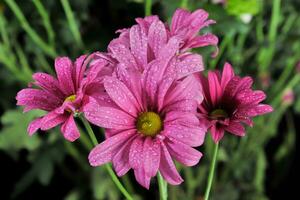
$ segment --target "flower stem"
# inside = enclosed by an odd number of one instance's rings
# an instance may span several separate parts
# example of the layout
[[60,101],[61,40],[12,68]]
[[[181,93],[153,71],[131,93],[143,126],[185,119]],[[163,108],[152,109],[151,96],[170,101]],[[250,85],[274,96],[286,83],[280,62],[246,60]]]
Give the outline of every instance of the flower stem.
[[[106,164],[105,167],[110,176],[111,176],[112,180],[121,192],[125,197],[128,200],[133,200],[133,197],[129,194],[120,181],[116,175],[113,171],[111,166],[110,164]],[[99,144],[98,143],[97,138],[96,138],[94,133],[88,121],[82,116],[80,116],[80,118],[84,125],[89,135],[92,142],[95,146]]]
[[208,200],[209,198],[209,196],[211,188],[214,175],[215,168],[217,159],[219,144],[220,143],[216,143],[214,148],[213,159],[211,164],[210,169],[208,180],[207,186],[206,188],[204,200]]
[[151,14],[152,0],[145,0],[145,16],[150,16]]
[[158,173],[157,175],[159,188],[160,200],[167,200],[168,195],[167,184],[164,180],[159,172]]

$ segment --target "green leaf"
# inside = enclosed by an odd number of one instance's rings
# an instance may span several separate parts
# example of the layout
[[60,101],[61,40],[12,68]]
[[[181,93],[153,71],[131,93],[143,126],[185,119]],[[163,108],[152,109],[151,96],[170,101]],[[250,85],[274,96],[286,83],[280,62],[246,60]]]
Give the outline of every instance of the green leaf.
[[42,115],[44,113],[41,111],[33,111],[26,113],[22,113],[21,109],[16,109],[12,110],[7,110],[1,118],[1,123],[3,124],[3,128],[0,133],[0,149],[2,149],[12,156],[16,156],[17,152],[22,149],[33,150],[39,146],[41,142],[39,138],[35,135],[30,137],[27,132],[27,127],[30,122],[35,118]]
[[226,8],[225,8],[228,13],[232,15],[239,16],[243,14],[249,14],[254,15],[258,14],[261,9],[261,4],[259,0],[228,0],[226,4]]

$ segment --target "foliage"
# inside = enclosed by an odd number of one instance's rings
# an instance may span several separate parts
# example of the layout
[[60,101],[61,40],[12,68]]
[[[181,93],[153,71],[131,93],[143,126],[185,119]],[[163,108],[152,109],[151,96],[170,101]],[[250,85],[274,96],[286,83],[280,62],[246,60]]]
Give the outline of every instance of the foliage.
[[[239,139],[229,136],[222,142],[219,157],[219,162],[212,198],[216,200],[231,199],[268,199],[266,191],[266,182],[275,181],[271,187],[274,191],[282,179],[289,169],[284,163],[290,163],[294,155],[296,131],[295,116],[300,113],[300,74],[295,68],[300,59],[300,6],[297,0],[273,1],[243,0],[229,0],[224,6],[207,1],[190,0],[186,1],[172,0],[152,1],[152,12],[168,19],[177,7],[184,6],[191,10],[205,8],[217,22],[210,30],[220,38],[219,55],[214,59],[210,58],[211,47],[198,52],[204,55],[207,69],[216,69],[227,60],[232,63],[238,73],[242,75],[252,75],[256,80],[256,88],[266,90],[268,95],[267,102],[274,106],[276,112],[256,119],[254,128],[248,128],[246,137]],[[43,185],[52,185],[51,179],[60,169],[67,174],[74,171],[68,167],[68,156],[78,167],[78,176],[83,178],[87,183],[72,182],[72,189],[65,195],[65,200],[87,199],[86,194],[91,190],[90,199],[120,199],[121,196],[102,168],[91,169],[85,161],[90,147],[89,141],[84,138],[74,144],[65,144],[58,130],[54,130],[47,136],[40,134],[29,137],[26,131],[28,123],[34,118],[41,115],[41,111],[35,111],[24,114],[14,107],[15,92],[31,80],[31,73],[38,71],[53,73],[53,58],[59,55],[68,55],[72,57],[97,50],[104,50],[109,41],[116,36],[113,31],[134,24],[134,17],[142,17],[143,1],[137,0],[106,2],[102,4],[97,1],[64,0],[58,1],[35,0],[31,1],[0,0],[0,81],[6,94],[1,94],[1,110],[0,150],[11,156],[18,162],[20,158],[20,151],[25,150],[29,152],[25,159],[31,164],[26,173],[16,182],[12,196],[18,198],[36,181]],[[180,187],[169,187],[170,199],[195,199],[203,196],[209,164],[212,157],[212,144],[208,136],[205,145],[201,150],[206,153],[199,165],[193,168],[185,169],[179,165],[180,173],[184,175],[185,181]],[[137,199],[146,193],[137,186],[130,176],[122,179],[127,188],[133,188]],[[296,101],[286,105],[282,98],[287,89],[292,89]],[[249,23],[243,22],[239,16],[245,13],[251,14],[253,17]],[[266,170],[271,166],[279,174],[273,177],[266,177]],[[272,147],[272,154],[265,151],[274,140],[281,140]],[[154,180],[151,193],[155,193]]]

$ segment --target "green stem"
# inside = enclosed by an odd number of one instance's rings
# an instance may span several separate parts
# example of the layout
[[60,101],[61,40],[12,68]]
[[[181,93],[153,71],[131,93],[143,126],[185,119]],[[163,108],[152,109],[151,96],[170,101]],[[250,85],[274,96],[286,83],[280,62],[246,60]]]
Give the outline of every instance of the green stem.
[[80,32],[75,20],[75,18],[70,5],[68,0],[61,0],[61,3],[62,5],[67,18],[67,19],[71,32],[73,35],[77,44],[81,47],[83,47],[83,44]]
[[219,143],[216,143],[214,149],[213,159],[211,164],[208,180],[207,186],[206,188],[204,200],[208,200],[209,198],[209,196],[213,180],[214,174],[217,158],[219,145]]
[[[111,166],[110,164],[106,164],[105,167],[107,171],[111,177],[113,181],[118,188],[125,197],[128,200],[133,200],[133,196],[132,198],[131,196],[124,187],[116,175],[113,171]],[[98,145],[98,143],[97,138],[96,138],[94,133],[88,121],[82,116],[80,118],[84,125],[87,131],[94,146]]]
[[158,172],[157,176],[158,180],[159,190],[160,200],[167,200],[168,195],[167,184],[164,180],[160,173]]
[[4,0],[13,12],[17,18],[19,22],[22,27],[33,41],[42,49],[45,53],[53,58],[56,57],[56,53],[54,49],[46,43],[44,41],[39,35],[29,24],[23,13],[19,7],[14,0]]
[[151,14],[152,0],[145,0],[145,16],[150,16]]

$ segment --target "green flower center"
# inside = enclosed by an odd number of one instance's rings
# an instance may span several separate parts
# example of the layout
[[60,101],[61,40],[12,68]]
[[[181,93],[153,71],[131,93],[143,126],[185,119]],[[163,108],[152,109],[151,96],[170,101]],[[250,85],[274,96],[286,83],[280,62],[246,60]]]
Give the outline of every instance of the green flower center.
[[152,137],[156,135],[161,131],[162,127],[162,122],[160,117],[157,113],[153,112],[143,112],[145,113],[141,113],[138,117],[136,125],[139,132],[146,136],[150,136]]
[[228,115],[226,111],[222,109],[216,109],[212,111],[209,115],[212,119],[223,119],[228,117]]
[[68,102],[74,102],[76,99],[76,95],[72,95],[68,96],[67,98],[65,98],[64,102],[70,101]]

